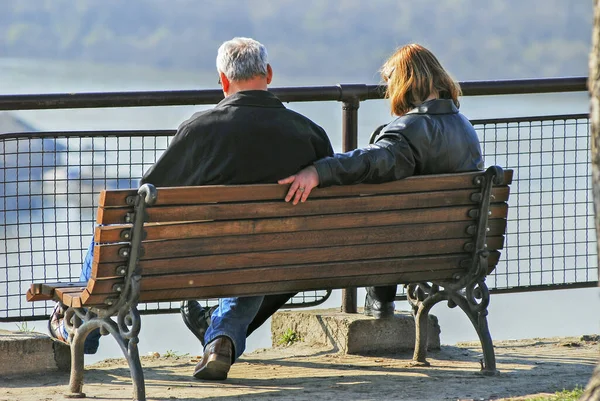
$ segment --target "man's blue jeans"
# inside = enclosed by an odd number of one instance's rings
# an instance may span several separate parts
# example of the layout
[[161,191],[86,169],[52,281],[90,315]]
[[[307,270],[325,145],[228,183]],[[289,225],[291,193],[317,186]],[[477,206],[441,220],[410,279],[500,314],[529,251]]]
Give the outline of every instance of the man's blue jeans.
[[[246,339],[248,327],[255,317],[263,301],[264,296],[255,296],[251,297],[229,298],[219,299],[219,307],[212,313],[211,324],[205,334],[205,345],[218,337],[223,336],[230,338],[233,344],[235,359],[239,358],[244,352],[246,345]],[[89,281],[91,274],[95,241],[91,241],[82,268],[80,279],[82,281]],[[100,336],[100,330],[94,330],[87,337],[84,344],[84,352],[87,354],[94,354],[98,350]]]
[[[93,257],[94,241],[91,241],[85,259],[84,259],[80,275],[80,281],[88,281],[91,276]],[[101,336],[99,328],[89,333],[84,342],[84,354],[95,354],[99,346],[99,340]],[[63,324],[63,334],[64,338],[68,338],[68,332],[67,334],[66,329]]]
[[253,296],[251,297],[227,298],[219,299],[219,306],[213,313],[211,319],[211,323],[205,334],[205,344],[209,343],[218,337],[225,336],[232,340],[234,348],[234,359],[237,360],[244,352],[246,345],[246,338],[248,327],[257,314],[265,296]]

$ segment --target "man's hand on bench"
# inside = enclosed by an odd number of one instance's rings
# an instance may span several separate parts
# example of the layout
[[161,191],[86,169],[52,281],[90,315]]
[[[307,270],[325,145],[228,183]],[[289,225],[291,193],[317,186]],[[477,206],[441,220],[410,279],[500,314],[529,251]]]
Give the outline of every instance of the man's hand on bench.
[[303,169],[296,174],[278,181],[279,184],[291,184],[285,199],[286,202],[290,202],[293,197],[293,204],[295,205],[299,202],[305,202],[312,190],[319,185],[319,177],[316,168],[312,165]]

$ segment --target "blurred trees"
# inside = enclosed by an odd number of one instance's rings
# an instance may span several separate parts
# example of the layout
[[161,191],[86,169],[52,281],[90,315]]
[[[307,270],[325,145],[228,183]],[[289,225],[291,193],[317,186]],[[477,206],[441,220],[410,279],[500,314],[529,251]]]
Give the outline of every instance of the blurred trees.
[[5,57],[42,58],[140,64],[177,69],[213,69],[215,49],[224,41],[234,36],[251,36],[266,44],[277,69],[287,74],[308,77],[322,74],[348,81],[374,82],[378,80],[375,72],[386,57],[400,44],[419,42],[430,48],[458,80],[586,75],[592,16],[592,3],[546,0],[542,8],[536,0],[461,0],[405,2],[394,0],[345,0],[341,1],[299,0],[115,0],[14,0],[0,2],[0,56]]

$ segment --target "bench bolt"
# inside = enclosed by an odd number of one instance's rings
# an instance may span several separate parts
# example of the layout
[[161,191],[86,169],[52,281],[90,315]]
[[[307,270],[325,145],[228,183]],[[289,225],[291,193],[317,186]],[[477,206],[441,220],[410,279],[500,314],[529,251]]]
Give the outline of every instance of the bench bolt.
[[132,223],[134,220],[134,216],[135,214],[131,212],[127,212],[125,216],[125,222],[128,223]]
[[476,202],[481,202],[482,198],[482,194],[480,193],[473,193],[471,196],[471,201]]

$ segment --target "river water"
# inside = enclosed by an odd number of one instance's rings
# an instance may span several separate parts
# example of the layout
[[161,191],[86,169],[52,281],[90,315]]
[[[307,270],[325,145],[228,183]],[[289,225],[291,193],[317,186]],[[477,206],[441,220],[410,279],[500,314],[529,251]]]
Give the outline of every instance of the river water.
[[[121,67],[28,60],[0,59],[0,94],[86,92],[147,90],[205,89],[217,88],[216,74],[156,70],[135,66]],[[529,293],[492,295],[489,311],[489,326],[494,339],[513,339],[598,333],[598,289],[593,288]],[[192,114],[206,106],[82,110],[20,111],[14,113],[39,130],[116,129],[166,129],[175,128]],[[463,98],[461,110],[471,119],[558,114],[585,113],[589,110],[587,93],[481,97]],[[178,315],[144,316],[139,346],[141,354],[171,350],[180,353],[198,354],[200,348],[197,340],[186,328]],[[335,102],[290,104],[289,107],[306,115],[324,127],[337,151],[341,151],[341,104]],[[441,339],[444,344],[475,340],[477,336],[467,317],[459,309],[451,310],[441,303],[432,310],[438,318],[442,330]],[[385,101],[362,102],[359,112],[359,146],[366,145],[371,129],[391,119]],[[268,322],[249,338],[247,351],[271,346]],[[86,357],[86,363],[121,355],[116,343],[104,338],[98,355]],[[339,308],[341,301],[340,291],[335,291],[331,299],[317,308]],[[276,74],[273,86],[298,86],[294,79]],[[45,322],[33,322],[28,325],[39,331],[45,331]],[[0,329],[16,330],[16,323],[2,323]],[[407,302],[397,302],[397,309],[409,310]],[[364,290],[359,289],[359,300],[364,299]]]

